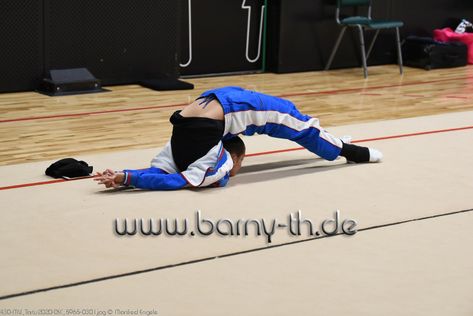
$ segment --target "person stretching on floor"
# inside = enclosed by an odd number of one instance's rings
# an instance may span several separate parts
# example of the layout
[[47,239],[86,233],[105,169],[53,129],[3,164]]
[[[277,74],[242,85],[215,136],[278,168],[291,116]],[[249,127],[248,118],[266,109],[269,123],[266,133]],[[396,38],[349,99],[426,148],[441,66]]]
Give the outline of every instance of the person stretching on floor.
[[291,101],[237,87],[225,87],[207,91],[181,111],[174,112],[170,118],[173,128],[171,139],[162,150],[151,162],[151,168],[140,170],[124,170],[118,173],[108,169],[102,173],[98,173],[94,180],[107,187],[132,186],[136,188],[155,190],[173,190],[188,187],[224,187],[231,177],[237,174],[241,167],[245,154],[245,144],[238,135],[264,134],[274,137],[292,140],[323,159],[331,161],[340,156],[345,157],[350,163],[381,162],[382,153],[375,149],[363,147],[351,144],[330,134],[320,126],[318,119],[300,113]]

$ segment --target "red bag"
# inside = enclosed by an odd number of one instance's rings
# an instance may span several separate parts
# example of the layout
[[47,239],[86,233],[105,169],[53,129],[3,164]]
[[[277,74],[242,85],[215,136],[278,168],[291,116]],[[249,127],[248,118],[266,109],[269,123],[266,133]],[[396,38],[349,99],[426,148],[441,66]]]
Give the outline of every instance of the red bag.
[[454,32],[451,28],[445,28],[443,29],[437,29],[433,31],[434,39],[438,41],[445,42],[449,42],[458,41],[463,43],[467,45],[468,49],[468,64],[473,64],[473,33],[458,33]]

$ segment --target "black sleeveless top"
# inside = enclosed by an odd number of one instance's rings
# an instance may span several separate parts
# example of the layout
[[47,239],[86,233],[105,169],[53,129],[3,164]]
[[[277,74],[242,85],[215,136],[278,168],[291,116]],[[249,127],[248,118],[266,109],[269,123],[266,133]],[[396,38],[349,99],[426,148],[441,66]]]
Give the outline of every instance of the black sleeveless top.
[[171,140],[172,154],[177,167],[181,172],[187,169],[190,164],[202,157],[222,139],[224,131],[224,121],[207,118],[195,117],[184,117],[179,113],[182,111],[175,111],[169,120],[173,125],[173,130]]

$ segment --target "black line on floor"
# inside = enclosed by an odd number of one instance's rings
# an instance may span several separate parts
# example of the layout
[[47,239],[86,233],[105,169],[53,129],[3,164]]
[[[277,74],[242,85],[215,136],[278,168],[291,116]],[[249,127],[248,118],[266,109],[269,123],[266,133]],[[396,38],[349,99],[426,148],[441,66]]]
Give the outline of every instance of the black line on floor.
[[[78,286],[93,283],[114,279],[140,274],[161,270],[182,266],[208,261],[216,259],[229,257],[271,249],[320,239],[342,235],[344,235],[342,232],[337,234],[321,236],[300,240],[274,245],[262,247],[215,256],[178,263],[141,270],[92,279],[83,281],[44,288],[0,296],[0,300],[2,300],[39,293],[44,292]],[[464,210],[456,211],[423,217],[396,222],[373,226],[360,229],[357,232],[365,231],[392,226],[418,221],[420,221],[457,214],[471,212],[473,209],[466,209]]]

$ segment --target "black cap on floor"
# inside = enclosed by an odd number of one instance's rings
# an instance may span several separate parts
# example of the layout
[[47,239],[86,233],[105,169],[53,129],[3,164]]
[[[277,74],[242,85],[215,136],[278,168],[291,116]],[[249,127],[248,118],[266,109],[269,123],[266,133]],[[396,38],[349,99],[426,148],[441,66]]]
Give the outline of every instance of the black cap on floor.
[[88,165],[85,161],[79,161],[73,158],[64,158],[54,163],[48,167],[45,171],[46,175],[56,178],[66,177],[73,178],[79,177],[88,176],[92,173],[93,167]]

